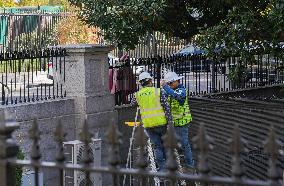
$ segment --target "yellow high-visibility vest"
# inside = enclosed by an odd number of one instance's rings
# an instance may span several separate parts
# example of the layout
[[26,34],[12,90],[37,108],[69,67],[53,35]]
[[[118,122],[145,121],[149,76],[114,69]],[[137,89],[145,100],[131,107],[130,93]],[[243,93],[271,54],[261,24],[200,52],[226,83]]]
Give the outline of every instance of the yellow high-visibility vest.
[[167,122],[163,108],[161,105],[160,98],[160,89],[153,87],[145,87],[136,93],[136,97],[140,110],[141,117],[143,125],[146,128],[155,127],[165,125],[167,124]]
[[186,93],[186,99],[183,105],[180,105],[178,101],[176,99],[168,98],[171,100],[169,100],[174,124],[176,126],[182,126],[187,124],[191,122],[192,121],[192,117],[190,111],[188,103],[188,97]]

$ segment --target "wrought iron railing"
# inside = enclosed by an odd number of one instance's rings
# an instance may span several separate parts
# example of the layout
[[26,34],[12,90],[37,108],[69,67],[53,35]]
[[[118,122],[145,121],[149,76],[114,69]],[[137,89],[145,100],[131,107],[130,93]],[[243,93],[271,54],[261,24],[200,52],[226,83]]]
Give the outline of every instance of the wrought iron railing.
[[121,61],[117,58],[109,58],[110,70],[109,69],[110,87],[110,91],[116,95],[116,105],[126,104],[129,103],[132,98],[135,91],[139,89],[139,82],[136,81],[140,73],[144,71],[151,73],[154,79],[154,84],[156,87],[160,87],[160,81],[168,71],[174,71],[184,78],[180,81],[186,88],[188,92],[194,95],[221,92],[238,89],[257,87],[275,84],[284,84],[284,66],[283,59],[281,58],[270,55],[255,55],[249,60],[242,61],[239,57],[229,57],[225,60],[213,60],[209,59],[205,56],[197,55],[177,55],[166,57],[140,58],[131,58],[125,61]]
[[164,138],[164,144],[167,151],[166,166],[167,170],[163,172],[154,172],[147,169],[148,165],[145,156],[145,150],[146,144],[144,130],[142,126],[139,127],[136,135],[137,144],[140,149],[136,161],[136,167],[129,169],[119,167],[119,163],[118,150],[121,143],[119,139],[120,134],[116,125],[111,125],[106,135],[108,142],[109,151],[108,155],[109,157],[108,166],[94,166],[89,144],[92,136],[89,130],[88,125],[85,121],[82,127],[80,138],[85,145],[82,164],[71,164],[65,162],[65,156],[63,152],[63,142],[66,134],[60,121],[55,131],[55,140],[58,145],[58,152],[54,162],[41,161],[41,154],[39,141],[40,139],[40,132],[35,119],[29,132],[32,143],[30,156],[30,160],[16,160],[15,158],[19,148],[12,137],[12,133],[20,126],[5,113],[1,115],[0,140],[1,144],[0,159],[0,176],[1,180],[0,185],[6,186],[14,185],[14,180],[13,168],[16,166],[29,166],[35,170],[35,180],[36,186],[39,182],[39,169],[44,168],[50,168],[58,171],[58,185],[64,185],[64,170],[79,170],[84,172],[86,180],[85,185],[97,185],[90,182],[90,174],[94,172],[111,175],[112,185],[121,186],[120,177],[124,175],[131,175],[138,178],[138,185],[146,185],[146,178],[158,178],[167,185],[177,185],[179,180],[185,180],[189,183],[203,185],[227,185],[262,186],[281,186],[284,184],[280,180],[280,173],[277,168],[276,163],[279,153],[280,147],[273,128],[271,128],[264,145],[264,149],[269,158],[269,166],[267,172],[268,180],[259,180],[247,179],[243,177],[244,173],[242,166],[242,160],[241,156],[244,151],[245,142],[242,138],[237,124],[231,132],[231,140],[226,141],[228,150],[231,154],[231,176],[224,177],[220,176],[212,176],[208,164],[209,153],[215,150],[212,144],[212,139],[207,134],[203,124],[200,125],[197,136],[193,140],[194,147],[198,153],[197,174],[180,173],[177,166],[175,150],[178,147],[174,129],[169,125],[166,136]]
[[32,102],[41,100],[54,99],[61,97],[66,97],[66,92],[64,87],[65,81],[65,59],[66,53],[65,49],[57,48],[49,48],[51,49],[35,50],[28,50],[9,52],[0,52],[0,77],[2,101],[2,105],[15,104],[25,102]]
[[178,38],[179,37],[168,37],[164,34],[160,32],[154,32],[153,34],[149,34],[144,37],[140,38],[140,39],[139,43],[135,46],[135,49],[127,51],[123,51],[116,47],[112,52],[115,56],[120,57],[124,52],[128,54],[129,56],[137,58],[144,58],[154,56],[154,55],[158,56],[162,56],[167,55],[178,52],[180,50],[188,44],[189,44],[187,40]]

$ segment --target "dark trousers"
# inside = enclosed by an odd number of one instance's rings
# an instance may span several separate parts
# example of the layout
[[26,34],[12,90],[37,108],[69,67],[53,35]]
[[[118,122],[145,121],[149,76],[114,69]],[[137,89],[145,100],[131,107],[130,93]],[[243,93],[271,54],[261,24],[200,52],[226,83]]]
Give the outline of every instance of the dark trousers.
[[165,168],[165,164],[166,158],[165,149],[163,145],[162,136],[164,136],[166,134],[167,128],[166,126],[163,126],[159,127],[147,128],[146,130],[151,142],[154,146],[154,151],[156,162],[158,166],[159,171],[160,170]]
[[185,162],[187,167],[194,167],[194,162],[193,160],[191,147],[189,141],[189,124],[182,126],[178,126],[174,127],[175,129],[176,134],[178,138],[180,145],[181,143],[181,148],[182,152],[184,155]]

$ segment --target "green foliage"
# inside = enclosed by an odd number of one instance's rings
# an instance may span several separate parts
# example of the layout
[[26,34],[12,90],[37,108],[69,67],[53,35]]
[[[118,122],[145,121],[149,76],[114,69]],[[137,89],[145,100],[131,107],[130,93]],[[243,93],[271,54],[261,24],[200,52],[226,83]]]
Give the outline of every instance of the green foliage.
[[153,33],[153,31],[159,31],[165,34],[169,37],[173,36],[185,39],[189,39],[196,35],[199,35],[197,42],[204,48],[209,50],[209,55],[213,55],[216,46],[227,46],[223,55],[235,53],[241,51],[247,51],[249,46],[254,45],[264,49],[271,47],[271,44],[276,44],[284,38],[284,10],[282,0],[259,0],[255,1],[247,0],[221,0],[217,2],[213,0],[113,0],[68,0],[73,4],[81,8],[81,18],[85,20],[88,24],[100,27],[104,32],[105,39],[112,41],[118,44],[119,48],[133,49],[140,39],[142,37],[149,33]]
[[[16,166],[15,174],[16,182],[16,186],[20,186],[22,185],[21,181],[22,177],[22,167],[20,166]],[[23,160],[25,156],[24,157],[24,153],[20,150],[17,155],[17,159],[22,160]]]
[[284,10],[283,5],[280,5],[280,0],[275,0],[271,1],[267,0],[256,1],[242,0],[230,10],[225,19],[218,24],[201,31],[201,35],[198,37],[197,41],[202,48],[206,48],[211,56],[215,55],[214,52],[216,47],[222,47],[221,55],[246,55],[253,47],[259,53],[273,50],[277,48],[277,44],[283,40],[284,18]]
[[248,74],[247,67],[241,62],[243,61],[239,61],[234,67],[230,69],[228,76],[228,81],[229,79],[232,84],[233,88],[242,87],[248,79]]
[[[217,57],[222,58],[232,56],[238,56],[241,60],[247,64],[253,65],[255,63],[254,54],[259,54],[257,55],[268,53],[276,57],[283,58],[283,49],[279,48],[279,44],[284,38],[284,7],[279,0],[271,0],[273,1],[266,0],[256,1],[242,0],[237,3],[233,2],[234,6],[229,11],[225,19],[221,21],[217,24],[211,27],[201,30],[199,35],[196,41],[201,47],[207,49],[209,57]],[[233,84],[236,87],[242,87],[243,83],[248,79],[247,75],[248,73],[242,62],[238,62],[236,66],[230,70],[228,78]]]
[[87,0],[83,2],[79,0],[78,1],[74,0],[73,3],[85,3],[80,5],[82,9],[81,16],[89,25],[93,25],[98,26],[105,31],[104,35],[106,39],[110,40],[118,44],[119,47],[126,46],[130,48],[134,48],[135,44],[137,44],[139,40],[139,36],[143,36],[156,25],[161,18],[162,20],[162,14],[164,10],[165,0],[141,0],[111,1],[99,0],[95,1],[91,0]]
[[98,26],[104,31],[104,38],[118,44],[119,48],[133,49],[140,39],[142,37],[149,33],[153,33],[153,31],[159,31],[166,34],[168,37],[175,36],[186,39],[190,38],[198,33],[198,28],[204,26],[204,24],[211,26],[219,22],[226,14],[228,10],[228,6],[227,2],[223,2],[225,6],[221,6],[213,0],[193,0],[191,1],[183,0],[107,0],[68,0],[73,4],[81,8],[81,18],[85,20],[90,25]]

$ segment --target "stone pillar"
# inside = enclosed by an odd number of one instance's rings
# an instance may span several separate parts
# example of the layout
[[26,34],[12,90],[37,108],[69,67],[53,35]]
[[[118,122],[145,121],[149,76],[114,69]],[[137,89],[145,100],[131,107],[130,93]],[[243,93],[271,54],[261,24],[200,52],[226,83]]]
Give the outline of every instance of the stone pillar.
[[[76,118],[76,135],[79,140],[80,127],[86,117],[89,125],[90,131],[92,133],[97,137],[102,138],[102,165],[106,165],[108,156],[108,147],[105,138],[105,133],[110,124],[117,121],[117,112],[114,108],[115,105],[114,100],[114,96],[110,94],[108,86],[108,73],[109,65],[107,56],[111,49],[109,46],[95,45],[68,45],[62,47],[66,48],[67,56],[65,60],[66,78],[66,89],[67,97],[71,97],[74,98],[75,104],[75,111],[78,116]],[[106,185],[110,179],[103,179],[103,185]]]

